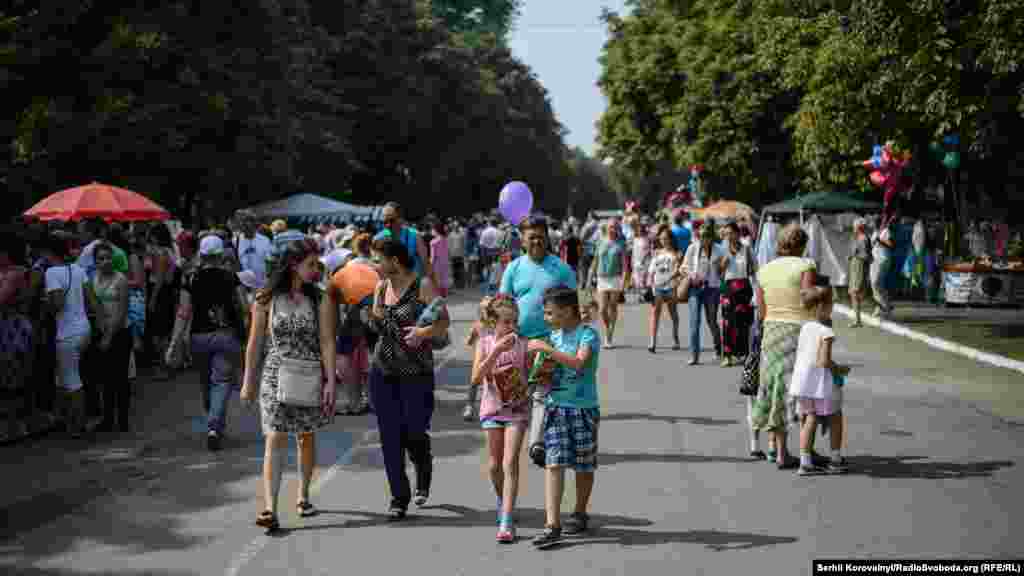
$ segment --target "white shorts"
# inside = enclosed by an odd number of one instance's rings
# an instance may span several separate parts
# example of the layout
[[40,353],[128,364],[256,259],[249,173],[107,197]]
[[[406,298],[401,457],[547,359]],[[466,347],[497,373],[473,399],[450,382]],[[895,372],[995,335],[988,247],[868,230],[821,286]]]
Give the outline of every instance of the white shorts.
[[56,383],[57,387],[69,392],[74,392],[83,388],[80,371],[81,356],[89,344],[90,334],[85,335],[73,336],[64,340],[57,340],[56,345]]
[[621,292],[623,289],[623,277],[615,277],[605,278],[599,276],[597,280],[597,290],[600,292],[610,291]]

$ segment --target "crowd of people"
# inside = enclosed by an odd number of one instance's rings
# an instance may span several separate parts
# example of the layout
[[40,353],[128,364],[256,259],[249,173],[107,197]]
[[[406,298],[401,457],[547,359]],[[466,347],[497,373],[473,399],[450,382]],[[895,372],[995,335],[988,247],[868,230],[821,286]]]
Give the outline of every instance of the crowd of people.
[[[700,363],[702,320],[710,328],[716,360],[723,366],[754,366],[756,385],[747,402],[752,456],[807,474],[843,472],[841,404],[845,368],[832,361],[831,290],[804,254],[808,237],[798,225],[780,231],[775,258],[759,267],[751,247],[752,228],[732,222],[655,221],[633,214],[620,219],[554,222],[537,215],[514,227],[483,215],[466,220],[429,218],[417,227],[405,221],[398,203],[387,204],[379,226],[322,226],[301,233],[280,220],[263,227],[251,213],[239,212],[228,226],[172,237],[168,226],[95,222],[51,227],[32,221],[25,234],[5,234],[0,243],[0,300],[3,358],[24,358],[3,374],[5,390],[25,389],[28,409],[55,412],[69,435],[79,438],[86,430],[131,430],[133,378],[149,365],[157,380],[183,365],[196,365],[207,419],[206,447],[221,450],[230,400],[239,385],[242,403],[258,404],[265,445],[262,494],[265,506],[256,523],[271,532],[279,528],[277,505],[288,435],[298,437],[300,482],[295,509],[303,517],[318,513],[308,495],[315,459],[315,434],[340,415],[374,413],[380,434],[394,520],[404,518],[411,503],[425,505],[432,483],[431,423],[434,406],[434,350],[450,345],[447,300],[451,289],[480,283],[486,294],[468,341],[474,360],[463,417],[479,421],[487,437],[491,483],[497,498],[498,542],[516,541],[514,515],[522,444],[528,437],[531,460],[545,468],[546,525],[533,541],[541,549],[558,542],[564,533],[585,532],[597,461],[600,409],[596,380],[601,349],[614,349],[627,292],[650,304],[649,352],[656,354],[661,311],[669,310],[674,348],[680,349],[678,303],[689,305],[689,365]],[[577,504],[563,529],[560,506],[566,468],[575,471]],[[814,434],[821,427],[831,434],[832,455],[826,458],[814,452]],[[801,421],[799,460],[787,453],[787,429]],[[316,397],[302,399],[303,366],[316,373]],[[415,468],[414,486],[404,473],[407,453]],[[759,449],[760,432],[768,433],[768,454]]]

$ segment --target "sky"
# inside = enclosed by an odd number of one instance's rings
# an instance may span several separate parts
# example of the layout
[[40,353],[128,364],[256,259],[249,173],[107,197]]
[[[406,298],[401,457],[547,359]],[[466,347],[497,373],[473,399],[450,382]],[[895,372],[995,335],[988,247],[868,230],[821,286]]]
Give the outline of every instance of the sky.
[[578,146],[591,155],[595,152],[596,123],[605,106],[605,101],[596,83],[600,75],[599,57],[606,38],[604,27],[599,18],[603,6],[621,14],[626,14],[625,0],[524,0],[520,17],[510,37],[510,44],[513,54],[529,66],[548,92],[556,116],[569,132],[566,137],[567,146]]

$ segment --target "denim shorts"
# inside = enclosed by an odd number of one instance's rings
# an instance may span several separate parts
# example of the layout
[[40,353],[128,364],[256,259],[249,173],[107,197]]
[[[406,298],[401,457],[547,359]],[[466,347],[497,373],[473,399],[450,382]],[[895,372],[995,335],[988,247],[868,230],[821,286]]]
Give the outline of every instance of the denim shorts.
[[526,421],[521,420],[513,421],[498,420],[493,418],[487,418],[480,421],[483,430],[498,429],[503,429],[518,424],[526,424]]

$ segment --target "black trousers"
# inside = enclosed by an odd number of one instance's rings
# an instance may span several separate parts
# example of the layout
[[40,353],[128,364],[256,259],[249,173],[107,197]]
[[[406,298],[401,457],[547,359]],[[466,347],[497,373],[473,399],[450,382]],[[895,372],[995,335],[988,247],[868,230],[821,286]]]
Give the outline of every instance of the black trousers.
[[385,374],[375,367],[370,370],[369,382],[370,394],[377,420],[386,472],[392,496],[392,504],[407,508],[412,496],[408,478],[405,471],[405,456],[407,452],[416,472],[416,490],[429,491],[432,479],[432,465],[431,440],[428,432],[434,408],[434,375],[403,376]]
[[[87,397],[97,398],[101,395],[103,423],[106,426],[112,426],[116,420],[121,427],[127,427],[130,421],[131,387],[128,376],[130,354],[133,344],[131,333],[126,327],[116,333],[112,339],[110,348],[106,350],[99,349],[99,336],[91,345],[86,387],[90,392]],[[89,413],[98,415],[99,409]]]

